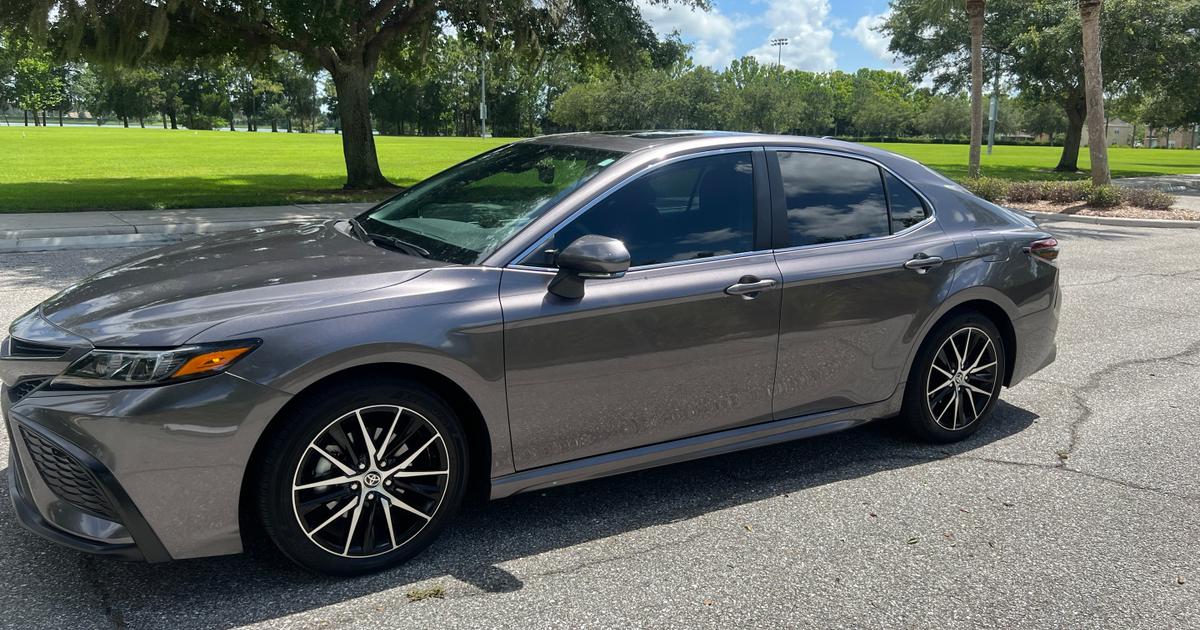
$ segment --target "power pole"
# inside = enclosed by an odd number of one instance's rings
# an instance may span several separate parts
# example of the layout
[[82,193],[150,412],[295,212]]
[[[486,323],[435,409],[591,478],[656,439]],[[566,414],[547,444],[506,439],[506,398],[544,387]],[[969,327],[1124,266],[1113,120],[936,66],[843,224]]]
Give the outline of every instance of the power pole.
[[781,59],[782,47],[788,45],[789,41],[788,38],[775,38],[770,40],[770,45],[776,47],[778,51],[777,58],[777,65],[781,67]]

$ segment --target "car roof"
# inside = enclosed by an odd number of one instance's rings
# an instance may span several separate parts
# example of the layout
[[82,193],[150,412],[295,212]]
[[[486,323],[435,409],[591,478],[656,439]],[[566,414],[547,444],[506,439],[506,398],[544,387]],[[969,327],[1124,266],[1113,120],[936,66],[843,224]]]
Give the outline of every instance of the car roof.
[[940,185],[953,183],[910,158],[872,146],[830,138],[723,131],[685,130],[643,130],[635,131],[584,132],[549,135],[531,138],[522,142],[562,145],[616,151],[632,155],[644,155],[654,153],[662,155],[746,146],[790,147],[818,149],[870,158],[913,180],[932,181]]

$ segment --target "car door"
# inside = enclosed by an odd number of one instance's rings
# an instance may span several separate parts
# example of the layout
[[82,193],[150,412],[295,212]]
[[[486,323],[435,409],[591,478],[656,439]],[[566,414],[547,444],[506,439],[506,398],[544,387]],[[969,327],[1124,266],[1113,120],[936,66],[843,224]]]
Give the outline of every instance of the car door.
[[[769,192],[762,149],[710,152],[669,162],[624,182],[568,220],[503,273],[500,294],[504,315],[506,380],[515,464],[521,470],[769,420],[777,350],[781,276],[769,250]],[[631,254],[631,269],[621,278],[586,281],[584,297],[571,301],[546,292],[553,275],[553,252],[589,233],[621,239]]]
[[782,149],[768,153],[776,224],[776,256],[783,278],[779,366],[774,393],[774,416],[780,419],[883,401],[894,393],[921,327],[949,292],[956,253],[953,241],[942,231],[927,201],[887,169],[865,158],[826,152]]

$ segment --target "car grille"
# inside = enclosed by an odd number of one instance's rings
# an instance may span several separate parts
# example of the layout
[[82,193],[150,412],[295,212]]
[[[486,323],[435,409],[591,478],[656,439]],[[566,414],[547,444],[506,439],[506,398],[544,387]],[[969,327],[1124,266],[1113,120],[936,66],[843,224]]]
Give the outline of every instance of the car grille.
[[22,399],[50,379],[44,378],[21,381],[12,387],[8,389],[8,394],[10,402],[14,403]]
[[22,427],[21,431],[32,460],[45,483],[56,496],[82,510],[112,521],[119,522],[115,510],[92,473],[75,458],[36,433]]
[[20,358],[29,358],[52,359],[59,358],[65,355],[70,348],[27,341],[11,336],[9,346],[10,356]]

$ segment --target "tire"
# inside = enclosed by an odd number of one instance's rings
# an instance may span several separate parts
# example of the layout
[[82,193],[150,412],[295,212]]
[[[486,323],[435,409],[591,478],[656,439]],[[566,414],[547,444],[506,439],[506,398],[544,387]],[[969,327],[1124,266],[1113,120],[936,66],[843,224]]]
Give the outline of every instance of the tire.
[[953,317],[939,324],[926,339],[918,353],[908,379],[901,416],[916,437],[934,443],[948,443],[963,440],[974,434],[990,417],[998,399],[1006,368],[1006,356],[1003,338],[991,320],[978,312],[968,312]]
[[[412,558],[435,540],[461,504],[468,476],[468,452],[462,426],[450,407],[436,394],[416,383],[380,378],[338,383],[307,395],[282,428],[270,436],[259,466],[257,507],[265,532],[284,555],[305,568],[325,574],[351,576],[383,570]],[[372,441],[363,440],[364,427]]]

